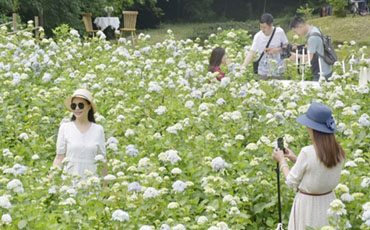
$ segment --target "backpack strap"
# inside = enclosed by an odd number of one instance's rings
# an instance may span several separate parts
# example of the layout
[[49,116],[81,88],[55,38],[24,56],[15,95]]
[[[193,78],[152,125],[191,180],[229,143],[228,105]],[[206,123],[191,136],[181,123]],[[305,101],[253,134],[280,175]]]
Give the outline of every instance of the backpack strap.
[[323,41],[323,37],[322,33],[314,32],[312,33],[310,33],[308,37],[308,39],[312,36],[316,36],[321,38]]
[[[276,28],[275,26],[271,36],[270,37],[270,38],[266,46],[266,48],[268,48],[271,41],[274,36],[276,29]],[[262,53],[257,61],[258,64],[262,58],[264,54],[264,52],[262,52]]]
[[[308,36],[307,41],[311,36],[315,36],[320,37],[323,43],[323,47],[324,45],[324,40],[323,35],[321,31],[322,30],[320,30],[319,29],[320,33],[316,32],[310,33]],[[322,58],[325,56],[323,55],[322,55],[317,52],[316,53]]]

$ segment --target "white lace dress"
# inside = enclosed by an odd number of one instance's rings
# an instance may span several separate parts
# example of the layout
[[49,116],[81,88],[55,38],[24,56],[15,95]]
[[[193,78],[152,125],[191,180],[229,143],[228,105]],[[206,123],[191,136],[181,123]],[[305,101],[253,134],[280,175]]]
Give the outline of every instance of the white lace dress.
[[105,146],[105,139],[104,130],[102,126],[92,122],[90,127],[85,133],[81,133],[76,126],[74,122],[62,123],[59,129],[56,150],[56,154],[66,154],[65,157],[66,157],[67,163],[64,168],[64,171],[68,174],[72,175],[77,174],[84,178],[86,177],[85,170],[88,170],[95,174],[97,168],[95,164],[95,156],[99,154],[103,155],[105,157],[106,153]]
[[[328,192],[334,190],[340,181],[341,175],[342,163],[338,163],[335,167],[328,168],[323,164],[321,162],[317,156],[313,145],[311,145],[303,148],[300,153],[286,180],[286,184],[293,189],[302,191],[311,194],[323,194]],[[329,193],[321,196],[312,196],[297,192],[291,211],[289,221],[288,230],[306,230],[307,226],[314,228],[322,227],[328,224],[327,215],[327,211],[331,202],[336,198],[334,192]]]

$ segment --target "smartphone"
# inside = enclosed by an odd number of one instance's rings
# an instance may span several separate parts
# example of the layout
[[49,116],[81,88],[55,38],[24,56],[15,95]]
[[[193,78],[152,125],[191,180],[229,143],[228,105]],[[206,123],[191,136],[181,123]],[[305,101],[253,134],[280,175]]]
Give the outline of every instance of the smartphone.
[[278,149],[283,150],[284,154],[287,154],[287,150],[286,152],[284,145],[284,141],[283,137],[279,137],[277,140]]

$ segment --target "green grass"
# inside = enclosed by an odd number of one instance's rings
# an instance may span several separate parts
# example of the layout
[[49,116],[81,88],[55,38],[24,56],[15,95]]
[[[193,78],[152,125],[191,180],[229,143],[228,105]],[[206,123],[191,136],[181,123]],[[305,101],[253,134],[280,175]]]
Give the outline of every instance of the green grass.
[[192,34],[194,26],[198,26],[202,24],[181,23],[183,24],[162,24],[158,27],[160,28],[154,29],[138,30],[139,33],[150,34],[151,38],[151,41],[155,43],[163,41],[164,39],[167,34],[167,30],[170,29],[174,32],[175,38],[180,40],[188,38],[190,34]]
[[151,34],[151,39],[153,43],[160,42],[164,40],[168,29],[172,30],[174,34],[176,39],[180,40],[184,40],[189,38],[194,39],[198,37],[203,40],[207,38],[211,33],[217,33],[217,28],[220,27],[224,30],[235,28],[233,29],[244,29],[254,33],[259,30],[259,25],[257,21],[239,22],[231,21],[226,22],[202,23],[185,23],[169,24],[165,23],[160,25],[159,28],[155,29],[138,30],[138,34],[139,33]]
[[[308,20],[308,24],[310,24],[318,27],[326,34],[330,35],[334,44],[337,44],[353,40],[359,45],[370,45],[370,29],[370,15],[364,16],[357,16],[353,17],[349,15],[344,18],[339,18],[332,16]],[[251,20],[247,22],[235,22],[231,21],[227,22],[203,23],[190,23],[168,24],[161,24],[159,28],[157,29],[138,30],[139,33],[151,34],[152,39],[150,40],[154,43],[164,41],[168,29],[171,29],[174,33],[176,39],[180,40],[184,40],[188,38],[193,39],[200,37],[201,39],[205,39],[212,33],[217,33],[217,28],[220,27],[223,29],[232,29],[230,28],[238,29],[242,28],[247,30],[253,34],[259,30],[259,24],[257,20]],[[275,18],[275,24],[283,27],[285,31],[288,31],[289,18]],[[287,34],[289,41],[291,41],[294,34],[291,30]],[[303,37],[301,41],[305,41]]]
[[359,45],[370,45],[370,15],[364,16],[358,16],[352,17],[352,15],[348,15],[347,17],[343,18],[337,18],[333,16],[326,17],[322,18],[318,18],[308,21],[308,23],[316,26],[320,28],[322,32],[331,36],[333,42],[339,44],[337,43],[342,43],[345,41],[349,41],[354,40]]

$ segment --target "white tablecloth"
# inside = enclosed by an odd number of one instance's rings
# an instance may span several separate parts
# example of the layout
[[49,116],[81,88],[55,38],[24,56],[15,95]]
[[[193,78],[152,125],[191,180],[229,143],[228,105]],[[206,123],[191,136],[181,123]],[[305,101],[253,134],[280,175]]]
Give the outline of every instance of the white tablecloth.
[[104,30],[109,26],[111,26],[113,29],[118,30],[120,25],[120,22],[118,17],[96,17],[94,21],[94,22],[97,26],[99,29]]

